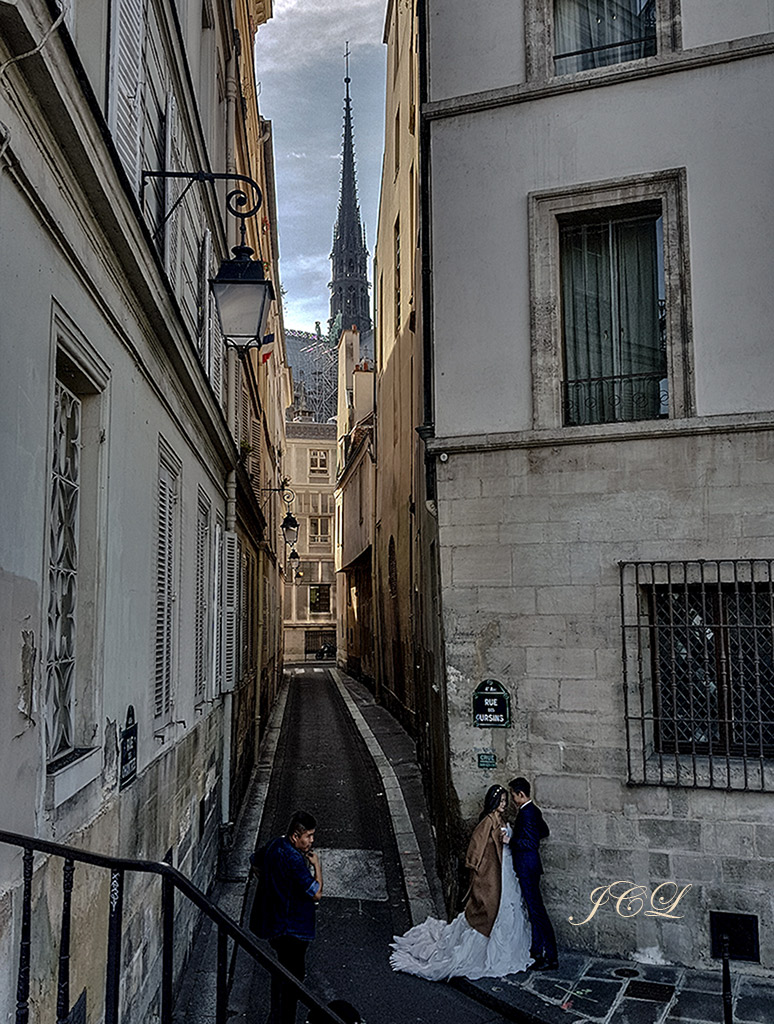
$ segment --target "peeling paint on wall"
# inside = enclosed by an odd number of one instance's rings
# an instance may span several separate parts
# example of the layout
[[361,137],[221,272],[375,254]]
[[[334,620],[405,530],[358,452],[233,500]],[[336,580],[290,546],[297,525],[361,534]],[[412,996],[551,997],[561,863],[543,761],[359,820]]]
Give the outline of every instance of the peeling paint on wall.
[[22,630],[21,671],[21,683],[18,689],[18,698],[17,707],[20,713],[34,725],[33,711],[34,679],[38,651],[35,645],[35,636],[33,631]]

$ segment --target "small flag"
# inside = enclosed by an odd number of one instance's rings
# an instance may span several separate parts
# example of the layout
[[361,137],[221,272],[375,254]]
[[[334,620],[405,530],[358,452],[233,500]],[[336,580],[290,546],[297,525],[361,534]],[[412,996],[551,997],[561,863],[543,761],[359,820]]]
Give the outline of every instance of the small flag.
[[261,364],[266,363],[271,356],[273,352],[275,338],[274,334],[266,334],[264,337],[260,347]]

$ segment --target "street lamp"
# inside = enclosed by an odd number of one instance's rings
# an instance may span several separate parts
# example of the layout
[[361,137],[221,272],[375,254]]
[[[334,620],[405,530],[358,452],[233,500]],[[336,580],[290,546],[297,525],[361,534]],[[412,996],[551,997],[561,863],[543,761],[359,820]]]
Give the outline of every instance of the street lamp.
[[247,210],[248,197],[243,188],[235,188],[225,197],[228,212],[240,219],[240,244],[232,249],[233,259],[223,261],[216,276],[210,282],[224,339],[241,352],[252,346],[260,347],[263,342],[271,304],[276,298],[271,280],[265,279],[263,261],[251,259],[255,251],[246,244],[246,219],[256,215],[262,203],[262,193],[257,183],[248,176],[232,173],[153,171],[145,169],[142,173],[143,190],[149,178],[182,179],[188,182],[157,229],[157,235],[179,205],[194,182],[213,182],[223,180],[244,182],[252,188],[255,196],[254,205]]
[[298,539],[299,528],[299,524],[297,520],[293,515],[288,505],[285,517],[281,524],[281,529],[286,545],[291,546],[293,549]]
[[[210,283],[215,300],[223,336],[237,348],[242,349],[262,342],[268,321],[270,307],[275,298],[272,282],[264,277],[263,265],[261,261],[252,260],[253,250],[245,244],[233,247],[234,260],[223,260],[217,275]],[[242,225],[244,243],[244,221]]]

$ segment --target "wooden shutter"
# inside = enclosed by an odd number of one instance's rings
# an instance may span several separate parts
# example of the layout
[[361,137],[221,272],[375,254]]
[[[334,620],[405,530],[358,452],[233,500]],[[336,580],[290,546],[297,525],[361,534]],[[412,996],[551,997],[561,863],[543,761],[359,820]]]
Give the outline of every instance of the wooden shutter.
[[140,175],[140,143],[142,123],[142,102],[143,80],[142,68],[145,19],[145,0],[113,0],[111,28],[111,66],[108,120],[114,143],[135,193],[139,193]]
[[212,578],[213,582],[211,603],[213,628],[212,663],[211,669],[214,689],[215,694],[220,692],[222,684],[223,653],[222,649],[223,587],[223,523],[218,517],[215,524],[214,539],[211,554],[213,567]]
[[195,640],[194,693],[196,702],[200,703],[206,698],[208,667],[209,669],[209,639],[208,635],[209,617],[209,578],[210,558],[209,551],[210,507],[204,496],[200,494],[197,507],[195,566]]
[[[175,294],[179,294],[180,264],[180,236],[182,203],[175,210],[166,222],[164,230],[164,263],[166,272]],[[178,135],[179,131],[177,105],[174,93],[170,90],[167,100],[165,127],[165,170],[177,172],[181,170],[181,164]],[[168,216],[183,189],[182,179],[165,179],[165,194],[164,215]]]
[[237,534],[226,530],[224,535],[223,568],[223,691],[233,690],[237,682],[239,648],[240,556],[240,546]]
[[253,419],[251,422],[251,432],[250,473],[253,489],[260,502],[260,489],[261,485],[260,474],[262,431],[262,424],[260,420]]
[[205,229],[202,239],[200,252],[199,311],[198,350],[203,369],[209,379],[211,375],[211,340],[212,336],[211,321],[211,309],[210,305],[211,297],[210,282],[212,255],[212,237],[209,229]]
[[158,490],[156,585],[155,648],[154,691],[154,713],[157,718],[168,714],[172,704],[172,657],[174,582],[175,512],[177,479],[169,466],[162,461],[159,465]]

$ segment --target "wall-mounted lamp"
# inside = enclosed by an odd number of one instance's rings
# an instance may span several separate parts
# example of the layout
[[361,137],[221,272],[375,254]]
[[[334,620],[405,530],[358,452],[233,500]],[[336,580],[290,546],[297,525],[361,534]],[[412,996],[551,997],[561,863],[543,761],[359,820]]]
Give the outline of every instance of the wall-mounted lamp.
[[242,187],[234,189],[225,197],[228,212],[240,219],[240,244],[232,249],[233,259],[223,261],[217,274],[210,282],[224,339],[241,353],[252,347],[259,347],[263,342],[271,304],[276,299],[272,282],[264,277],[263,261],[251,259],[254,250],[246,244],[246,219],[256,215],[262,203],[262,195],[259,185],[248,176],[228,173],[155,171],[143,170],[142,175],[142,189],[150,178],[175,179],[187,180],[188,184],[170,208],[157,230],[157,235],[179,205],[194,182],[212,182],[223,180],[244,182],[252,188],[256,198],[253,206],[246,210],[241,209],[248,204],[248,196]]

